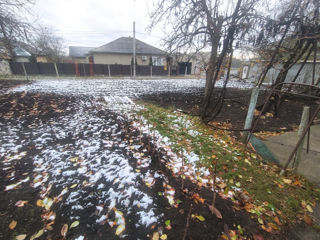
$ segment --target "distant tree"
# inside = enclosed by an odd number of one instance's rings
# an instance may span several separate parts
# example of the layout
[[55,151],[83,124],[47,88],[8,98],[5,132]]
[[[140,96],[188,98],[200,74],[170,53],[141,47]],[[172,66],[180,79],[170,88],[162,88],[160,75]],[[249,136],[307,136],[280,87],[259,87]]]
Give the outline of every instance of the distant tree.
[[65,54],[64,49],[64,45],[63,40],[62,38],[55,35],[49,28],[43,27],[39,27],[35,32],[33,37],[34,39],[34,43],[32,44],[33,52],[37,55],[42,55],[46,57],[49,62],[60,62]]
[[21,17],[21,13],[27,13],[29,8],[34,2],[33,0],[0,0],[0,42],[5,48],[13,60],[14,60],[15,56],[13,51],[14,47],[22,44],[26,44],[28,41],[28,37],[30,34],[32,27],[22,15]]
[[29,56],[29,61],[32,62],[37,62],[37,59],[35,55],[33,54],[31,54],[30,58]]

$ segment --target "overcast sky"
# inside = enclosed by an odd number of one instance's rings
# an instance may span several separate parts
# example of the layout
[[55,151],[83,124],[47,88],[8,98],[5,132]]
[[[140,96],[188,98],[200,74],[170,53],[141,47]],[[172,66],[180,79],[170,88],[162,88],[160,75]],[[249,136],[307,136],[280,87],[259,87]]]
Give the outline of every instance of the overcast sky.
[[149,13],[153,8],[153,1],[149,0],[36,0],[35,13],[37,14],[39,23],[48,26],[53,29],[56,35],[64,38],[66,46],[88,46],[97,47],[123,36],[132,36],[132,23],[134,19],[136,23],[136,38],[146,42],[157,47],[161,47],[161,39],[165,35],[159,28],[154,30],[151,34],[145,31],[150,21],[149,17]]

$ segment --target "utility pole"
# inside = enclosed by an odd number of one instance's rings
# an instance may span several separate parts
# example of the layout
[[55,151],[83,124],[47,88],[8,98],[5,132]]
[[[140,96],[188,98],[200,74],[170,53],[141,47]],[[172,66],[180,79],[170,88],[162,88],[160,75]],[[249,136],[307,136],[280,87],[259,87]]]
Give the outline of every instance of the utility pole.
[[133,77],[135,80],[136,76],[136,51],[135,36],[135,21],[133,21]]

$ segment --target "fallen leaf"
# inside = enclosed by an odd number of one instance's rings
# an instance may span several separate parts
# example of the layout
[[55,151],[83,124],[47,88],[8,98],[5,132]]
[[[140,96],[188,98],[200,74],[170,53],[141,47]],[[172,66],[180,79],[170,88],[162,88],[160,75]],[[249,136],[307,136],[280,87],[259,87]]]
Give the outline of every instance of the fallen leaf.
[[200,197],[201,196],[197,193],[193,194],[192,198],[196,201],[198,201],[202,203],[202,205],[205,201],[205,199]]
[[12,230],[16,227],[17,223],[14,219],[13,221],[11,221],[10,225],[9,223],[9,228]]
[[167,239],[167,235],[165,234],[164,234],[160,236],[160,239],[165,240]]
[[28,201],[24,201],[20,200],[21,201],[17,201],[15,205],[15,206],[19,207],[23,207],[24,205],[28,203]]
[[222,216],[219,210],[211,205],[209,205],[209,210],[210,210],[212,214],[214,214],[217,218],[222,219]]
[[43,202],[43,206],[44,206],[46,210],[49,210],[51,207],[53,203],[53,200],[50,198],[46,198],[41,202]]
[[25,239],[27,235],[26,234],[22,234],[17,236],[16,235],[16,240],[24,240]]
[[157,232],[153,233],[152,240],[159,240],[159,234],[160,233]]
[[254,240],[264,240],[263,236],[258,234],[255,234],[254,236]]
[[224,189],[227,185],[227,184],[223,182],[217,185],[217,186],[222,189]]
[[78,184],[73,184],[70,188],[72,189],[76,187]]
[[201,215],[194,215],[194,217],[198,219],[200,221],[205,221],[205,218]]
[[282,225],[282,224],[277,216],[274,218],[274,220],[278,225]]
[[309,212],[312,213],[313,211],[312,207],[309,205],[306,206],[306,207]]
[[264,224],[263,220],[260,218],[258,218],[258,222],[262,225]]
[[66,224],[64,224],[61,230],[61,235],[64,237],[66,237],[68,230],[68,225]]
[[311,217],[306,214],[305,213],[303,220],[304,218],[304,220],[308,225],[312,226],[313,225],[313,221]]
[[166,226],[168,226],[172,223],[171,222],[170,220],[166,220],[165,223]]
[[292,182],[292,180],[290,179],[283,178],[283,182],[287,184],[291,184]]
[[32,240],[33,240],[38,238],[42,236],[44,232],[44,230],[42,229],[40,230],[29,239]]
[[271,227],[270,226],[266,227],[263,225],[261,225],[261,228],[266,231],[270,233],[273,231]]
[[43,207],[44,205],[42,200],[40,198],[38,201],[37,199],[36,205],[40,207]]
[[122,224],[118,226],[116,230],[116,233],[114,233],[118,236],[122,234],[122,233],[125,229],[125,225],[123,224]]
[[70,229],[78,226],[80,222],[79,221],[75,221],[70,225]]

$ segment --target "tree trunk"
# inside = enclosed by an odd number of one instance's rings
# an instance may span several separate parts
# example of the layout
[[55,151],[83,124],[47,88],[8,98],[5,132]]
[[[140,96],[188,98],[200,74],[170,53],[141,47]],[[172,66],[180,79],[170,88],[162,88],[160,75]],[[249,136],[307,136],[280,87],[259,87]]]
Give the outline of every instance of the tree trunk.
[[213,86],[213,79],[216,66],[217,58],[217,53],[219,41],[215,41],[212,46],[211,48],[210,59],[208,64],[208,68],[206,74],[206,80],[204,97],[203,104],[205,104],[210,98],[211,97],[210,90]]

